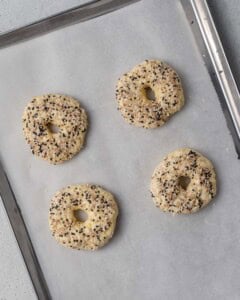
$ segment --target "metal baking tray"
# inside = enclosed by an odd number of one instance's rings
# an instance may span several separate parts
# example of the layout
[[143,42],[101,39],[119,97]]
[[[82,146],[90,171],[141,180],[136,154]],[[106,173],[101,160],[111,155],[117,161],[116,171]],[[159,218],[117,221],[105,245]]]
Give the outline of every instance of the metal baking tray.
[[[236,266],[240,245],[236,238],[239,234],[238,197],[240,191],[237,182],[240,174],[232,137],[238,152],[238,92],[228,64],[223,66],[225,70],[214,69],[214,56],[206,58],[207,53],[198,48],[180,1],[143,1],[89,21],[62,29],[0,50],[1,77],[0,82],[1,125],[0,130],[1,160],[15,195],[39,263],[36,269],[41,270],[46,281],[39,286],[48,286],[52,299],[73,299],[79,297],[86,299],[175,299],[216,299],[220,294],[224,298],[237,298],[240,294],[238,282],[240,277],[239,270]],[[96,252],[75,251],[61,247],[51,236],[48,226],[48,210],[50,200],[55,191],[69,184],[90,182],[102,185],[111,191],[116,197],[121,211],[116,233],[110,244]],[[72,95],[78,99],[89,114],[90,126],[85,149],[71,161],[58,166],[52,166],[32,156],[24,140],[21,130],[21,115],[25,106],[32,96],[49,92],[57,92]],[[114,91],[117,78],[123,73],[146,58],[162,59],[174,67],[182,78],[186,101],[185,107],[162,128],[146,131],[126,124],[116,109]],[[148,188],[152,171],[166,153],[184,146],[195,148],[210,158],[217,169],[219,189],[216,199],[206,208],[196,214],[188,216],[173,216],[162,213],[153,205]],[[191,1],[187,15],[191,24],[204,34],[204,28],[198,25],[210,11],[203,11],[205,16],[193,14],[190,8],[201,6],[205,1]],[[230,118],[231,137],[220,106],[219,98]],[[0,36],[0,47],[17,40],[11,40],[12,33]],[[235,274],[230,283],[226,283],[226,274]],[[50,29],[42,26],[40,21],[39,34]],[[48,291],[38,297],[42,299],[50,298]],[[207,282],[209,289],[201,289]],[[230,104],[237,105],[234,110]],[[224,81],[225,85],[216,86]],[[211,34],[216,33],[212,27]],[[232,99],[233,89],[236,93]]]

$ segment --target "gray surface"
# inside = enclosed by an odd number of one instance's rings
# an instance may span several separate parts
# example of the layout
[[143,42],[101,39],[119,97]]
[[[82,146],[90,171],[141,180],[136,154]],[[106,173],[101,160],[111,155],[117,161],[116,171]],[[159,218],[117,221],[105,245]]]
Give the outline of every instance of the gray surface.
[[36,1],[28,0],[21,1],[17,0],[0,0],[0,33],[8,31],[30,23],[70,8],[90,1],[86,0],[57,0],[59,1],[53,0],[49,1],[43,0],[34,0]]
[[[55,299],[157,299],[240,299],[240,246],[239,183],[240,169],[233,146],[218,100],[200,56],[196,52],[195,44],[183,12],[176,1],[146,1],[115,13],[84,24],[76,25],[0,52],[1,77],[0,84],[0,114],[1,125],[0,130],[1,153],[44,271]],[[117,197],[121,212],[116,235],[107,247],[94,253],[74,251],[61,247],[51,238],[47,223],[49,200],[56,190],[68,183],[92,182],[100,184],[112,191]],[[34,95],[55,91],[73,95],[78,98],[89,113],[91,124],[86,147],[76,158],[60,166],[52,166],[32,156],[22,136],[21,127],[21,114],[28,100]],[[162,128],[147,131],[127,125],[116,110],[114,98],[114,87],[118,76],[145,58],[161,58],[173,65],[182,77],[186,96],[186,106]],[[167,152],[183,146],[193,147],[209,157],[216,167],[219,185],[218,196],[207,208],[191,216],[172,216],[162,213],[154,207],[148,189],[150,177],[155,166]]]
[[208,0],[209,5],[221,39],[226,53],[239,88],[240,88],[240,57],[239,57],[240,39],[239,31],[240,25],[239,17],[240,11],[240,2],[237,0]]
[[0,197],[0,254],[1,252],[0,261],[1,270],[0,275],[0,300],[27,299],[35,299],[35,294],[26,269],[20,253],[11,228],[7,218],[7,216]]

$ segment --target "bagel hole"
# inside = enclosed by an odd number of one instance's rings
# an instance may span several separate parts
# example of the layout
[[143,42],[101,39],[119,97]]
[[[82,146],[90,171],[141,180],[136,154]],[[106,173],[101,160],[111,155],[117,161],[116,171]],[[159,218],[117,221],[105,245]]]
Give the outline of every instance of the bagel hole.
[[59,127],[54,124],[50,123],[47,125],[47,126],[49,130],[52,134],[56,134],[60,131]]
[[85,212],[81,210],[75,210],[74,213],[75,218],[79,221],[81,222],[85,222],[88,218],[88,214]]
[[186,190],[191,180],[190,179],[188,176],[180,176],[178,180],[178,184],[185,190]]
[[148,100],[155,101],[156,99],[155,93],[150,87],[146,87],[145,90],[146,96]]

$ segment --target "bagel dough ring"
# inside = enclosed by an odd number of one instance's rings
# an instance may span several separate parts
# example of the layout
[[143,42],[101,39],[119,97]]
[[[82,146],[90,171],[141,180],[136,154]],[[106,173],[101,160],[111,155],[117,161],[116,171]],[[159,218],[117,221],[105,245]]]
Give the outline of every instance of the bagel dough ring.
[[[169,66],[163,62],[155,60],[146,60],[135,67],[129,72],[123,75],[118,81],[116,89],[116,98],[118,102],[118,108],[125,120],[129,123],[139,127],[148,128],[155,128],[163,125],[170,117],[172,115],[181,109],[184,104],[184,95],[180,79],[177,73]],[[150,88],[155,93],[155,100],[148,99],[146,90]]]
[[170,212],[176,214],[187,214],[195,212],[209,203],[216,194],[216,175],[212,163],[206,158],[199,153],[189,148],[182,148],[168,154],[156,168],[153,173],[150,188],[155,205],[165,212]]
[[[85,110],[80,105],[78,101],[71,97],[57,94],[50,94],[46,95],[35,97],[29,102],[24,111],[23,116],[23,131],[25,138],[31,149],[33,154],[42,158],[53,164],[58,164],[70,159],[76,154],[78,153],[83,146],[88,123],[87,120],[87,116]],[[58,126],[59,131],[55,133],[51,132],[50,125]]]
[[[53,235],[59,243],[72,248],[80,250],[94,250],[105,245],[113,235],[118,214],[118,206],[114,199],[113,195],[99,186],[86,184],[74,185],[66,187],[55,194],[51,202],[49,213],[49,225]],[[73,213],[78,210],[83,211],[88,215],[88,219],[83,222],[77,219]]]

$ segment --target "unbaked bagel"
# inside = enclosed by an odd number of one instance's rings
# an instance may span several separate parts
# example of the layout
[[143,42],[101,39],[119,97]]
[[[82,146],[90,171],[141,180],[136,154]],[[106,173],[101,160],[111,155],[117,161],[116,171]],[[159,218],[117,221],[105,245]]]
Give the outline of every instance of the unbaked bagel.
[[[163,62],[155,60],[145,60],[144,62],[136,66],[129,72],[123,75],[118,81],[116,89],[116,96],[118,103],[118,108],[126,121],[139,127],[150,128],[161,126],[174,114],[181,109],[184,104],[184,98],[182,86],[178,74],[169,66]],[[155,100],[148,97],[147,92],[149,89],[153,91],[155,95]]]
[[195,212],[206,205],[212,200],[216,193],[216,175],[212,163],[205,157],[198,152],[188,148],[183,148],[168,154],[156,168],[152,176],[150,188],[155,205],[165,212],[188,214]]
[[[118,207],[114,199],[113,195],[99,186],[86,184],[69,186],[56,193],[52,199],[49,214],[49,224],[53,235],[59,243],[65,246],[80,250],[94,250],[105,245],[113,235],[118,214]],[[78,220],[75,215],[75,212],[79,210],[85,212],[88,217],[86,221]]]
[[[70,159],[77,153],[78,153],[83,146],[88,123],[87,120],[87,116],[85,110],[80,105],[78,101],[71,97],[57,94],[49,94],[46,95],[35,97],[29,102],[23,113],[23,130],[25,138],[31,149],[33,154],[42,158],[53,164],[58,164]],[[58,132],[51,132],[51,125],[58,127]]]

